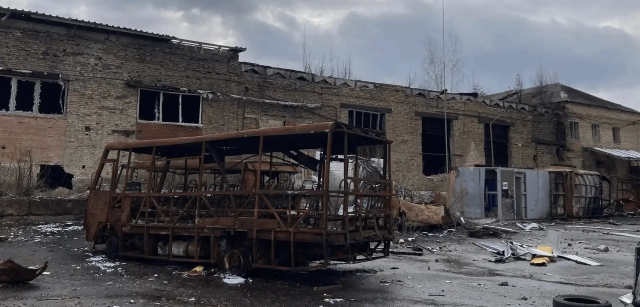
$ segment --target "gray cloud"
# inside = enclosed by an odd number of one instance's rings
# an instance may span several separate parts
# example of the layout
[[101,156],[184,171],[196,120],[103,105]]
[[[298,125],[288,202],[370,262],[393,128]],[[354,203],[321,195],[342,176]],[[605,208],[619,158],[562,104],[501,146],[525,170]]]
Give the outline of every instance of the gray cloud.
[[[277,0],[273,1],[251,0],[222,1],[188,0],[179,1],[159,0],[124,1],[120,0],[90,1],[70,0],[53,2],[41,0],[0,0],[2,6],[21,6],[28,9],[171,34],[191,39],[248,47],[248,51],[241,56],[242,60],[297,69],[301,68],[301,33],[306,27],[307,37],[315,55],[329,52],[329,45],[340,56],[351,55],[357,78],[381,82],[403,84],[410,72],[419,70],[426,36],[441,37],[440,0],[389,0],[385,1],[343,0]],[[625,99],[640,82],[640,60],[636,56],[640,51],[640,26],[635,24],[634,18],[640,11],[640,0],[619,0],[613,5],[594,0],[446,0],[446,32],[455,32],[459,38],[467,80],[464,90],[470,89],[472,79],[483,85],[488,92],[504,91],[512,85],[516,72],[521,74],[528,83],[539,65],[557,71],[563,83],[602,95],[606,98]],[[640,101],[615,101],[639,109]]]

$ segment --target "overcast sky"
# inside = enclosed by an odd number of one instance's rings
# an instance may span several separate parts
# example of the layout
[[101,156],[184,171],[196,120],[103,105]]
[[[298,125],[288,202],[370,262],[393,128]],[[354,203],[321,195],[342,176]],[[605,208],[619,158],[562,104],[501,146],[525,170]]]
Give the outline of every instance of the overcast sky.
[[[441,0],[152,0],[0,0],[0,6],[32,10],[178,36],[182,38],[248,48],[240,60],[293,69],[302,69],[301,40],[305,28],[312,55],[318,56],[329,51],[331,45],[336,55],[350,56],[357,79],[406,85],[407,77],[413,72],[420,74],[427,36],[442,38]],[[447,34],[454,33],[458,37],[460,54],[464,62],[465,81],[457,91],[470,91],[474,81],[482,85],[487,93],[504,91],[513,85],[516,74],[522,74],[526,86],[530,85],[537,68],[541,65],[546,69],[556,71],[561,82],[609,100],[640,110],[640,0],[445,0],[445,21]]]

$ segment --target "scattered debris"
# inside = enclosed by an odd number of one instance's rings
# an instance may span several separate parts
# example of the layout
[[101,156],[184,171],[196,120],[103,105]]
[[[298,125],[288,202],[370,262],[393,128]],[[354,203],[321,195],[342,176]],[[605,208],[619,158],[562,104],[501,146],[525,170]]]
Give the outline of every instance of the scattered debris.
[[640,240],[640,235],[636,235],[625,233],[606,232],[605,233],[605,234],[609,234],[613,235],[629,237],[634,238],[639,238]]
[[609,252],[609,248],[605,245],[599,245],[601,246],[591,247],[587,247],[584,249],[596,250],[594,251],[603,252]]
[[518,231],[516,230],[511,229],[507,228],[494,226],[485,225],[481,227],[484,228],[489,229],[493,229],[505,232],[512,233],[518,233]]
[[336,289],[342,288],[342,285],[340,284],[336,284],[338,285],[331,285],[319,287],[314,287],[314,290],[321,291],[331,290]]
[[336,298],[332,298],[330,299],[324,299],[324,302],[329,302],[327,303],[333,304],[344,301],[344,299]]
[[0,242],[4,242],[8,241],[8,237],[4,236],[0,236]]
[[222,278],[224,283],[231,285],[235,285],[244,283],[247,279],[235,275],[227,274],[219,274],[215,276],[223,277]]
[[192,269],[192,270],[181,273],[185,276],[197,276],[204,275],[204,267],[202,266],[197,266]]
[[629,229],[620,229],[604,227],[588,226],[567,226],[567,228],[577,228],[584,229],[601,230],[620,231],[635,231],[637,230]]
[[418,256],[422,256],[424,253],[421,251],[417,251],[395,250],[393,249],[389,251],[390,254],[401,255]]
[[18,264],[12,260],[9,259],[4,261],[0,262],[0,284],[9,284],[30,282],[39,276],[44,273],[48,266],[48,262],[45,262],[42,266],[34,268],[26,268]]
[[561,238],[559,231],[548,231],[547,235],[547,239],[552,246],[552,251],[553,249],[554,254],[561,258],[571,260],[583,264],[595,266],[600,266],[601,264],[592,260],[575,255],[568,255],[564,254],[560,251],[559,246]]
[[509,286],[509,283],[507,282],[502,282],[498,284],[501,286]]
[[531,229],[535,229],[544,230],[544,227],[541,225],[537,223],[530,223],[526,224],[516,223],[517,226],[526,231],[530,231]]
[[399,239],[398,242],[398,244],[404,244],[405,242],[405,240],[403,239]]
[[[549,256],[535,255],[531,261],[530,262],[531,265],[543,266],[547,266],[548,265],[550,261],[550,257]],[[552,248],[548,246],[538,246],[536,250],[544,252],[550,254],[554,253],[553,252]]]

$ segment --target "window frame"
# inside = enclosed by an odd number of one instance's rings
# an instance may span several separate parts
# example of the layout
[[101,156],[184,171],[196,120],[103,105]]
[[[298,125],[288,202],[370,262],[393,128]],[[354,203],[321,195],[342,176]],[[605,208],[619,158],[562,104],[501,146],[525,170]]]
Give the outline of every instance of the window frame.
[[[356,127],[364,129],[368,129],[381,132],[386,134],[386,113],[382,112],[378,112],[358,109],[352,108],[347,108],[347,120],[348,124]],[[369,114],[370,124],[373,128],[373,120],[375,114],[378,118],[375,126],[379,129],[367,128],[363,127],[363,125],[356,125],[356,119],[357,117],[356,112],[361,112],[361,120],[363,124],[366,112]],[[353,124],[351,119],[353,118]],[[350,115],[353,114],[353,116]]]
[[[166,124],[172,125],[193,126],[202,126],[202,120],[203,102],[202,95],[198,94],[186,93],[182,92],[168,91],[154,89],[144,88],[138,88],[136,117],[137,122],[149,123]],[[156,120],[145,120],[140,118],[141,91],[148,91],[153,92],[160,93],[160,100],[158,104],[159,109],[157,113]],[[163,93],[179,95],[179,122],[166,122],[162,121],[162,113]],[[182,108],[182,95],[194,96],[198,96],[199,100],[199,112],[198,123],[183,123]]]
[[[569,126],[570,138],[574,140],[578,140],[580,139],[579,126],[579,122],[577,121],[569,121]],[[575,125],[575,129],[574,127]]]
[[[62,117],[66,116],[67,109],[68,89],[67,82],[62,80],[27,77],[3,74],[0,74],[0,77],[10,78],[11,87],[10,92],[9,111],[0,110],[0,115],[10,115],[31,116],[54,117]],[[39,113],[41,86],[41,82],[56,83],[61,84],[63,88],[62,107],[61,105],[62,112],[58,114]],[[34,95],[38,96],[37,100],[34,98],[32,111],[16,111],[16,99],[18,92],[18,81],[30,81],[35,82],[34,91]],[[14,85],[16,87],[15,92],[13,89]]]
[[612,127],[612,133],[613,143],[616,144],[621,144],[621,128],[619,127]]
[[591,125],[592,133],[592,140],[595,142],[600,142],[601,140],[600,125],[598,124],[593,124]]

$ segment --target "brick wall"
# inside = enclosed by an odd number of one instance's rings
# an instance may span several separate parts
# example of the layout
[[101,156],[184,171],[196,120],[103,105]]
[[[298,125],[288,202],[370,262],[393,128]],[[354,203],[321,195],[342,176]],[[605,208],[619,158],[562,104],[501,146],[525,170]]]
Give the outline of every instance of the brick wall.
[[[427,177],[422,174],[421,118],[415,112],[444,113],[444,102],[427,93],[428,98],[401,86],[354,81],[295,78],[299,72],[269,73],[274,68],[262,67],[263,73],[252,70],[244,70],[234,54],[209,50],[199,51],[191,47],[130,37],[78,31],[71,35],[69,29],[26,23],[9,19],[0,25],[0,67],[58,73],[68,82],[67,113],[54,123],[47,118],[23,116],[17,117],[0,114],[0,127],[11,127],[19,137],[14,139],[0,135],[0,142],[26,149],[36,143],[50,162],[63,165],[67,171],[75,175],[75,188],[85,187],[107,142],[173,136],[184,136],[272,126],[277,123],[298,124],[337,120],[347,122],[348,113],[343,104],[371,106],[391,109],[386,118],[386,133],[392,141],[393,177],[399,184],[414,190],[445,190],[446,183],[438,176]],[[447,112],[452,120],[452,153],[454,166],[471,166],[484,163],[484,123],[494,119],[510,125],[509,166],[521,168],[543,167],[556,162],[556,145],[539,144],[535,139],[555,143],[556,116],[535,111],[507,108],[465,97],[457,97],[447,103]],[[215,91],[224,95],[202,96],[202,125],[198,127],[137,122],[137,88],[126,85],[131,79],[150,84],[160,83],[176,87]],[[634,128],[622,128],[623,146],[638,148],[638,136],[626,132]],[[295,106],[229,97],[227,94],[274,101],[283,101],[310,104],[306,106]],[[601,117],[602,110],[592,111],[573,108],[568,113]],[[579,157],[576,144],[571,144],[574,156]],[[611,122],[622,115],[611,113]],[[604,139],[607,128],[603,126],[601,131]]]

